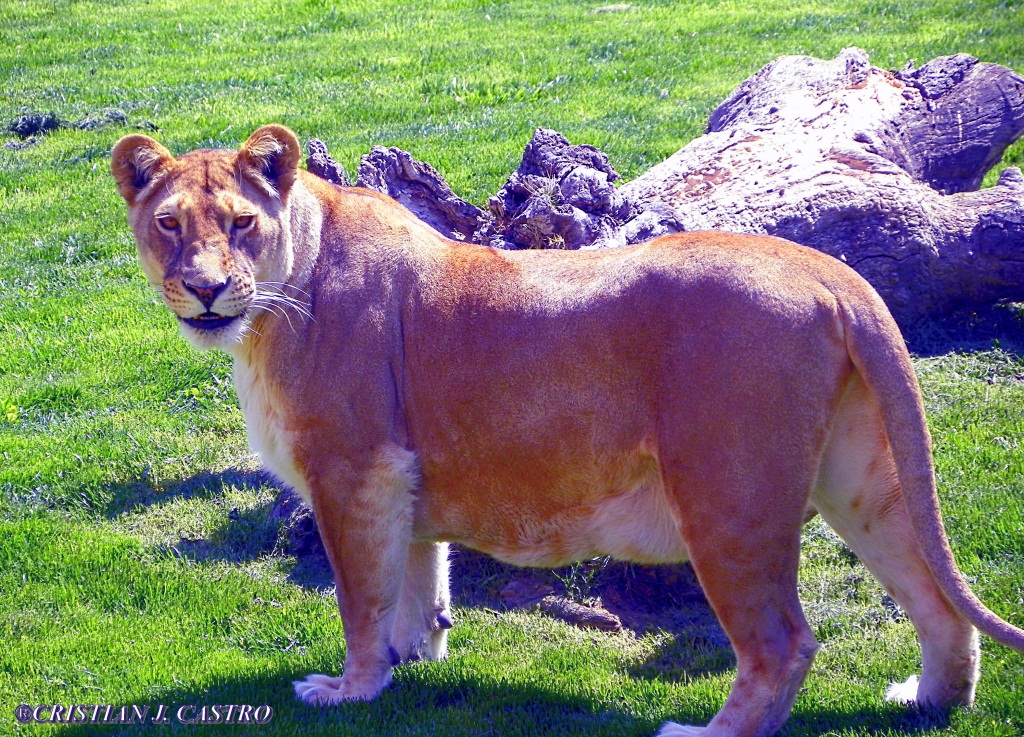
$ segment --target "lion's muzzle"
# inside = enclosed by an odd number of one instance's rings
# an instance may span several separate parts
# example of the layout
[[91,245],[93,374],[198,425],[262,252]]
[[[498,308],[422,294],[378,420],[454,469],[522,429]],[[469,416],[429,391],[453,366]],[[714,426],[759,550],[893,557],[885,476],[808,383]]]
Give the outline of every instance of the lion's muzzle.
[[230,277],[219,283],[206,285],[194,284],[183,280],[182,285],[186,291],[195,296],[202,304],[209,311],[219,295],[225,291],[231,281]]

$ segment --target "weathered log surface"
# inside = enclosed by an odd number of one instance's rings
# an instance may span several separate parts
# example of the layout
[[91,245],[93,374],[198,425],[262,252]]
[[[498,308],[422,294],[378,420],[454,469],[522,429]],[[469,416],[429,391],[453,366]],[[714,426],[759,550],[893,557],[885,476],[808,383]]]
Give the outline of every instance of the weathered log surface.
[[358,170],[357,185],[387,194],[397,200],[438,231],[451,238],[459,240],[470,240],[479,226],[482,214],[480,209],[455,195],[437,170],[428,164],[417,161],[408,153],[396,147],[381,147],[377,146],[367,155],[363,156]]
[[617,174],[604,154],[592,146],[574,146],[556,132],[539,129],[527,146],[521,165],[482,212],[454,195],[434,169],[398,149],[375,148],[360,167],[359,184],[393,195],[445,235],[503,248],[600,248],[638,242],[664,233],[710,229],[778,235],[845,260],[877,288],[902,325],[961,306],[1024,298],[1024,178],[1017,168],[1004,169],[995,188],[977,190],[985,174],[1024,131],[1024,77],[1011,70],[961,54],[891,73],[871,66],[864,51],[849,48],[830,61],[795,56],[776,59],[743,83],[712,113],[707,133],[628,184],[616,189]]
[[613,247],[627,243],[621,226],[634,215],[634,209],[613,184],[620,178],[603,152],[590,145],[573,146],[558,132],[538,128],[526,148],[520,165],[489,203],[473,241],[501,248],[578,248],[584,244],[591,247]]
[[997,187],[975,192],[985,173],[1024,130],[1024,78],[1010,70],[962,55],[934,60],[920,69],[892,73],[871,67],[864,52],[850,48],[831,61],[787,56],[770,64],[741,85],[711,115],[708,133],[622,188],[623,194],[649,210],[627,226],[629,242],[665,231],[715,229],[778,235],[845,260],[877,288],[901,324],[962,305],[1024,298],[1024,189],[1018,169],[1006,169]]
[[320,140],[314,138],[309,141],[307,145],[309,152],[307,160],[307,169],[321,178],[336,185],[343,187],[351,186],[345,169],[329,155],[327,145]]

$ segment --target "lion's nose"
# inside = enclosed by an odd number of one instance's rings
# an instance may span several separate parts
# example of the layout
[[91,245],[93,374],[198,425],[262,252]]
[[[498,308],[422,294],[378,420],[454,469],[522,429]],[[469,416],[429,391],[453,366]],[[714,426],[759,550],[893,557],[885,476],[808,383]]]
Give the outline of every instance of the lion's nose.
[[184,282],[183,285],[185,289],[195,295],[208,311],[217,298],[226,288],[230,280],[230,278],[221,283],[210,285],[200,285]]

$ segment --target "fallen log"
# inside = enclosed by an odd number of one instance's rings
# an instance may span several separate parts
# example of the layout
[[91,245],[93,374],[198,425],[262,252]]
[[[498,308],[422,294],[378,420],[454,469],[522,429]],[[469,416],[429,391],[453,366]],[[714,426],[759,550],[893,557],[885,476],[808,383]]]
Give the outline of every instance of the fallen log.
[[877,288],[901,324],[960,307],[1024,299],[1024,178],[1018,168],[1004,168],[995,187],[978,189],[986,173],[1024,132],[1024,78],[1015,71],[962,54],[935,59],[919,68],[885,71],[870,65],[865,51],[847,48],[830,62],[801,56],[781,57],[746,80],[711,114],[707,133],[623,187],[604,153],[591,146],[574,146],[556,132],[539,129],[527,146],[521,165],[483,211],[454,195],[437,172],[399,149],[377,148],[362,161],[357,184],[389,193],[448,236],[502,248],[602,248],[638,242],[666,233],[710,229],[778,235],[845,260]]

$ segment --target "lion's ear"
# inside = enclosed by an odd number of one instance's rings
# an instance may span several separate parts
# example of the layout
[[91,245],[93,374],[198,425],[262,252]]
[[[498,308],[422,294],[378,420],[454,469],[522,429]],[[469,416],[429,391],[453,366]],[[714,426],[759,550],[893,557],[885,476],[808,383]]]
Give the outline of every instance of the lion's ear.
[[290,129],[281,125],[272,124],[264,126],[255,131],[242,146],[238,155],[239,166],[242,173],[272,196],[277,195],[284,200],[296,178],[301,151],[301,147],[297,137]]
[[163,146],[153,139],[141,134],[134,134],[123,137],[113,147],[111,155],[111,171],[116,181],[120,194],[130,205],[134,202],[137,194],[163,175],[170,164],[174,162],[172,154]]

